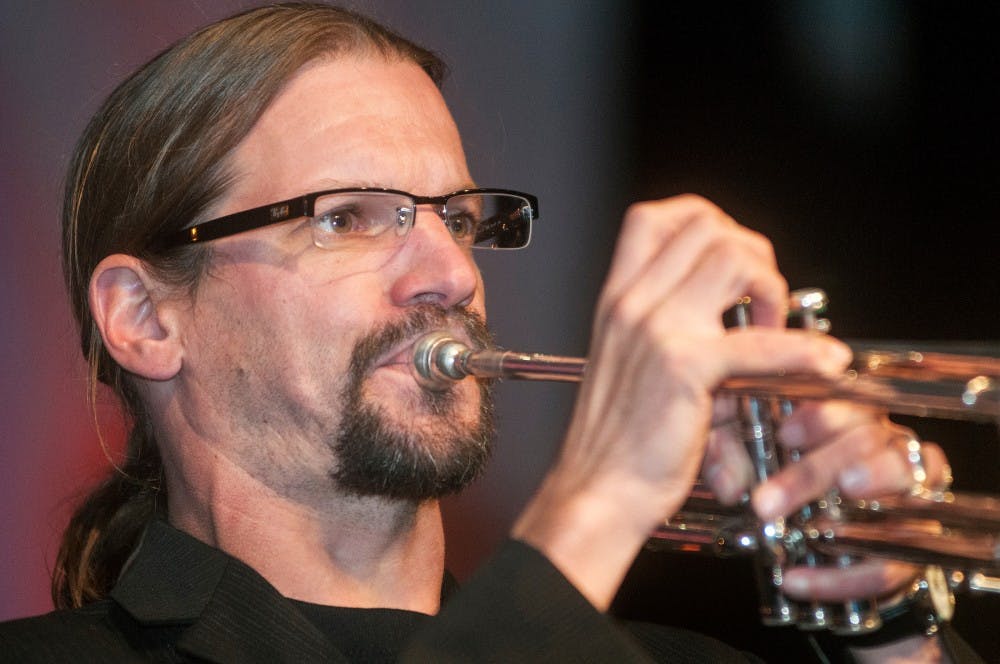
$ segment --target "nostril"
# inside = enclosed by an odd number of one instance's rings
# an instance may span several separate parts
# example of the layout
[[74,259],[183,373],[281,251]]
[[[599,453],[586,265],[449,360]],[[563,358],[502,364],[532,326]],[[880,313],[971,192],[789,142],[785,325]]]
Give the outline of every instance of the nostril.
[[430,292],[426,292],[422,293],[419,293],[409,299],[411,304],[422,304],[443,305],[446,299],[444,295],[440,293]]

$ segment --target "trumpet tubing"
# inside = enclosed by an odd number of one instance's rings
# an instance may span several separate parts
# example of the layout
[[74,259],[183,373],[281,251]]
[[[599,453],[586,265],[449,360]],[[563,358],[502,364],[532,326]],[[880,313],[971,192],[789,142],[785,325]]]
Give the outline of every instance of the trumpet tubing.
[[[849,343],[856,354],[852,364],[843,375],[835,377],[790,374],[730,377],[719,385],[718,393],[792,400],[823,399],[843,400],[885,408],[894,413],[917,416],[1000,422],[1000,358],[911,350],[881,349],[867,342]],[[588,364],[584,358],[488,349],[474,350],[445,332],[434,332],[420,339],[415,346],[414,365],[417,379],[426,389],[441,390],[466,377],[546,381],[581,382],[586,375]]]
[[[994,497],[945,491],[921,496],[893,496],[872,500],[849,500],[838,498],[838,509],[844,518],[835,520],[822,515],[802,524],[796,537],[788,542],[792,559],[801,559],[807,549],[835,555],[843,553],[886,558],[927,565],[940,565],[946,568],[993,576],[1000,574],[1000,500]],[[756,553],[760,544],[754,532],[754,519],[745,506],[730,506],[719,504],[709,490],[699,484],[679,512],[666,521],[650,535],[650,548],[716,555],[725,557]]]
[[[1000,359],[987,357],[930,352],[877,349],[870,344],[854,344],[858,352],[850,370],[836,379],[797,375],[728,378],[719,388],[720,393],[778,399],[839,399],[883,407],[900,414],[1000,422]],[[504,351],[495,349],[474,350],[443,331],[427,335],[415,345],[414,364],[419,381],[430,389],[442,389],[466,377],[579,382],[586,376],[587,362],[583,358]],[[935,498],[886,499],[842,505],[849,516],[872,523],[894,512],[910,520],[909,526],[931,519],[947,524],[941,531],[951,533],[970,525],[991,535],[992,540],[980,540],[967,562],[977,562],[992,571],[1000,571],[1000,499],[958,495],[949,492]],[[717,548],[716,530],[732,527],[733,512],[716,504],[702,488],[691,495],[694,506],[711,504],[711,510],[684,511],[695,516],[683,527],[696,541],[695,532],[703,533],[708,548]],[[905,554],[903,543],[893,549],[892,556],[925,562],[949,555],[932,547],[928,553]],[[653,538],[663,541],[684,539],[667,526]],[[862,536],[844,526],[838,539],[856,541]],[[740,545],[719,553],[732,553],[747,547]],[[739,538],[724,537],[727,548]],[[912,539],[913,531],[898,536]]]
[[[852,556],[875,556],[949,568],[951,587],[1000,593],[1000,499],[928,489],[921,495],[861,501],[842,499],[834,490],[793,516],[762,524],[747,506],[721,506],[706,488],[696,485],[683,509],[650,534],[649,547],[726,556],[752,553],[757,560],[762,618],[766,624],[796,624],[802,629],[827,629],[855,633],[878,628],[880,620],[874,600],[850,600],[836,606],[794,602],[785,597],[781,587],[783,570],[788,564],[849,564]],[[745,442],[761,482],[777,471],[772,418],[781,418],[797,400],[842,400],[883,408],[900,415],[1000,422],[1000,355],[910,349],[906,346],[853,342],[854,361],[844,374],[832,378],[809,375],[771,375],[731,377],[718,386],[717,392],[734,396],[740,402]],[[413,367],[416,380],[427,390],[440,391],[465,378],[580,382],[588,375],[586,358],[518,352],[493,348],[474,349],[444,331],[426,335],[414,345]],[[789,313],[808,329],[827,332],[829,322],[816,316],[826,308],[824,292],[812,288],[790,294]],[[746,299],[732,310],[741,326],[750,322]],[[785,461],[793,463],[797,460],[792,452]]]

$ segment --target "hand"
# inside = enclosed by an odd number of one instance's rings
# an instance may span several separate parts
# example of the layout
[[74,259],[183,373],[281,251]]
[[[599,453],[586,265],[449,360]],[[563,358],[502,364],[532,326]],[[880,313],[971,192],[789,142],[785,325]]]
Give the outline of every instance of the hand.
[[[752,506],[763,520],[791,513],[836,487],[847,498],[863,498],[908,492],[915,483],[914,468],[906,457],[905,443],[914,437],[911,431],[893,423],[881,412],[842,402],[801,403],[778,430],[778,442],[786,448],[799,450],[802,456],[798,462],[789,464],[771,480],[752,490]],[[901,563],[870,559],[858,562],[847,569],[794,567],[785,575],[785,590],[791,597],[826,601],[881,596],[894,592],[913,578],[917,568]],[[731,430],[723,428],[713,432],[706,456],[704,474],[718,497],[725,502],[732,502],[751,487],[751,469],[741,444]],[[945,455],[936,444],[925,442],[920,445],[926,484],[931,487],[944,485],[950,475]]]
[[[587,373],[559,459],[514,527],[513,534],[539,548],[597,607],[606,607],[637,551],[655,525],[676,511],[688,494],[702,460],[712,419],[715,387],[727,376],[785,371],[831,373],[843,371],[850,353],[840,342],[819,335],[782,329],[788,289],[776,266],[771,246],[763,237],[740,226],[712,204],[698,197],[688,196],[633,206],[627,213],[610,272],[597,306]],[[760,327],[727,332],[721,324],[722,313],[745,295],[751,296],[754,319]]]

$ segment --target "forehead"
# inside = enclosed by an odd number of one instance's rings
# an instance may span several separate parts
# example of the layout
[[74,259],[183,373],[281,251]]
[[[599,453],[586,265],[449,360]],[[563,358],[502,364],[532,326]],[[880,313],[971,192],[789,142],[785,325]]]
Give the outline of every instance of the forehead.
[[471,185],[458,132],[439,90],[420,67],[408,61],[387,60],[377,56],[328,59],[314,62],[296,73],[233,153],[230,163],[236,180],[219,213],[260,205],[319,189],[346,186],[384,186],[431,196]]

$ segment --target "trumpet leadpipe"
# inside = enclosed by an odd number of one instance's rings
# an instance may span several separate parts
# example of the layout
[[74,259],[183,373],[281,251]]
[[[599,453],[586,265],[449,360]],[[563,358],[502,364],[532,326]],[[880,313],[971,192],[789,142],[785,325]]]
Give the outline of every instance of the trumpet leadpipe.
[[538,354],[530,354],[494,349],[475,350],[444,332],[433,332],[418,340],[414,347],[414,366],[418,382],[430,390],[444,390],[454,382],[470,376],[481,378],[503,378],[544,381],[578,382],[582,380],[587,364],[586,359],[580,358]]
[[[835,377],[793,374],[730,377],[719,386],[718,392],[781,399],[818,399],[841,400],[885,408],[895,413],[915,416],[1000,422],[1000,359],[995,357],[877,348],[868,343],[851,343],[856,357],[847,372]],[[442,331],[431,333],[418,340],[414,347],[413,365],[418,382],[427,389],[439,391],[467,377],[573,382],[583,381],[588,365],[585,358],[519,352],[489,348],[476,350]]]

